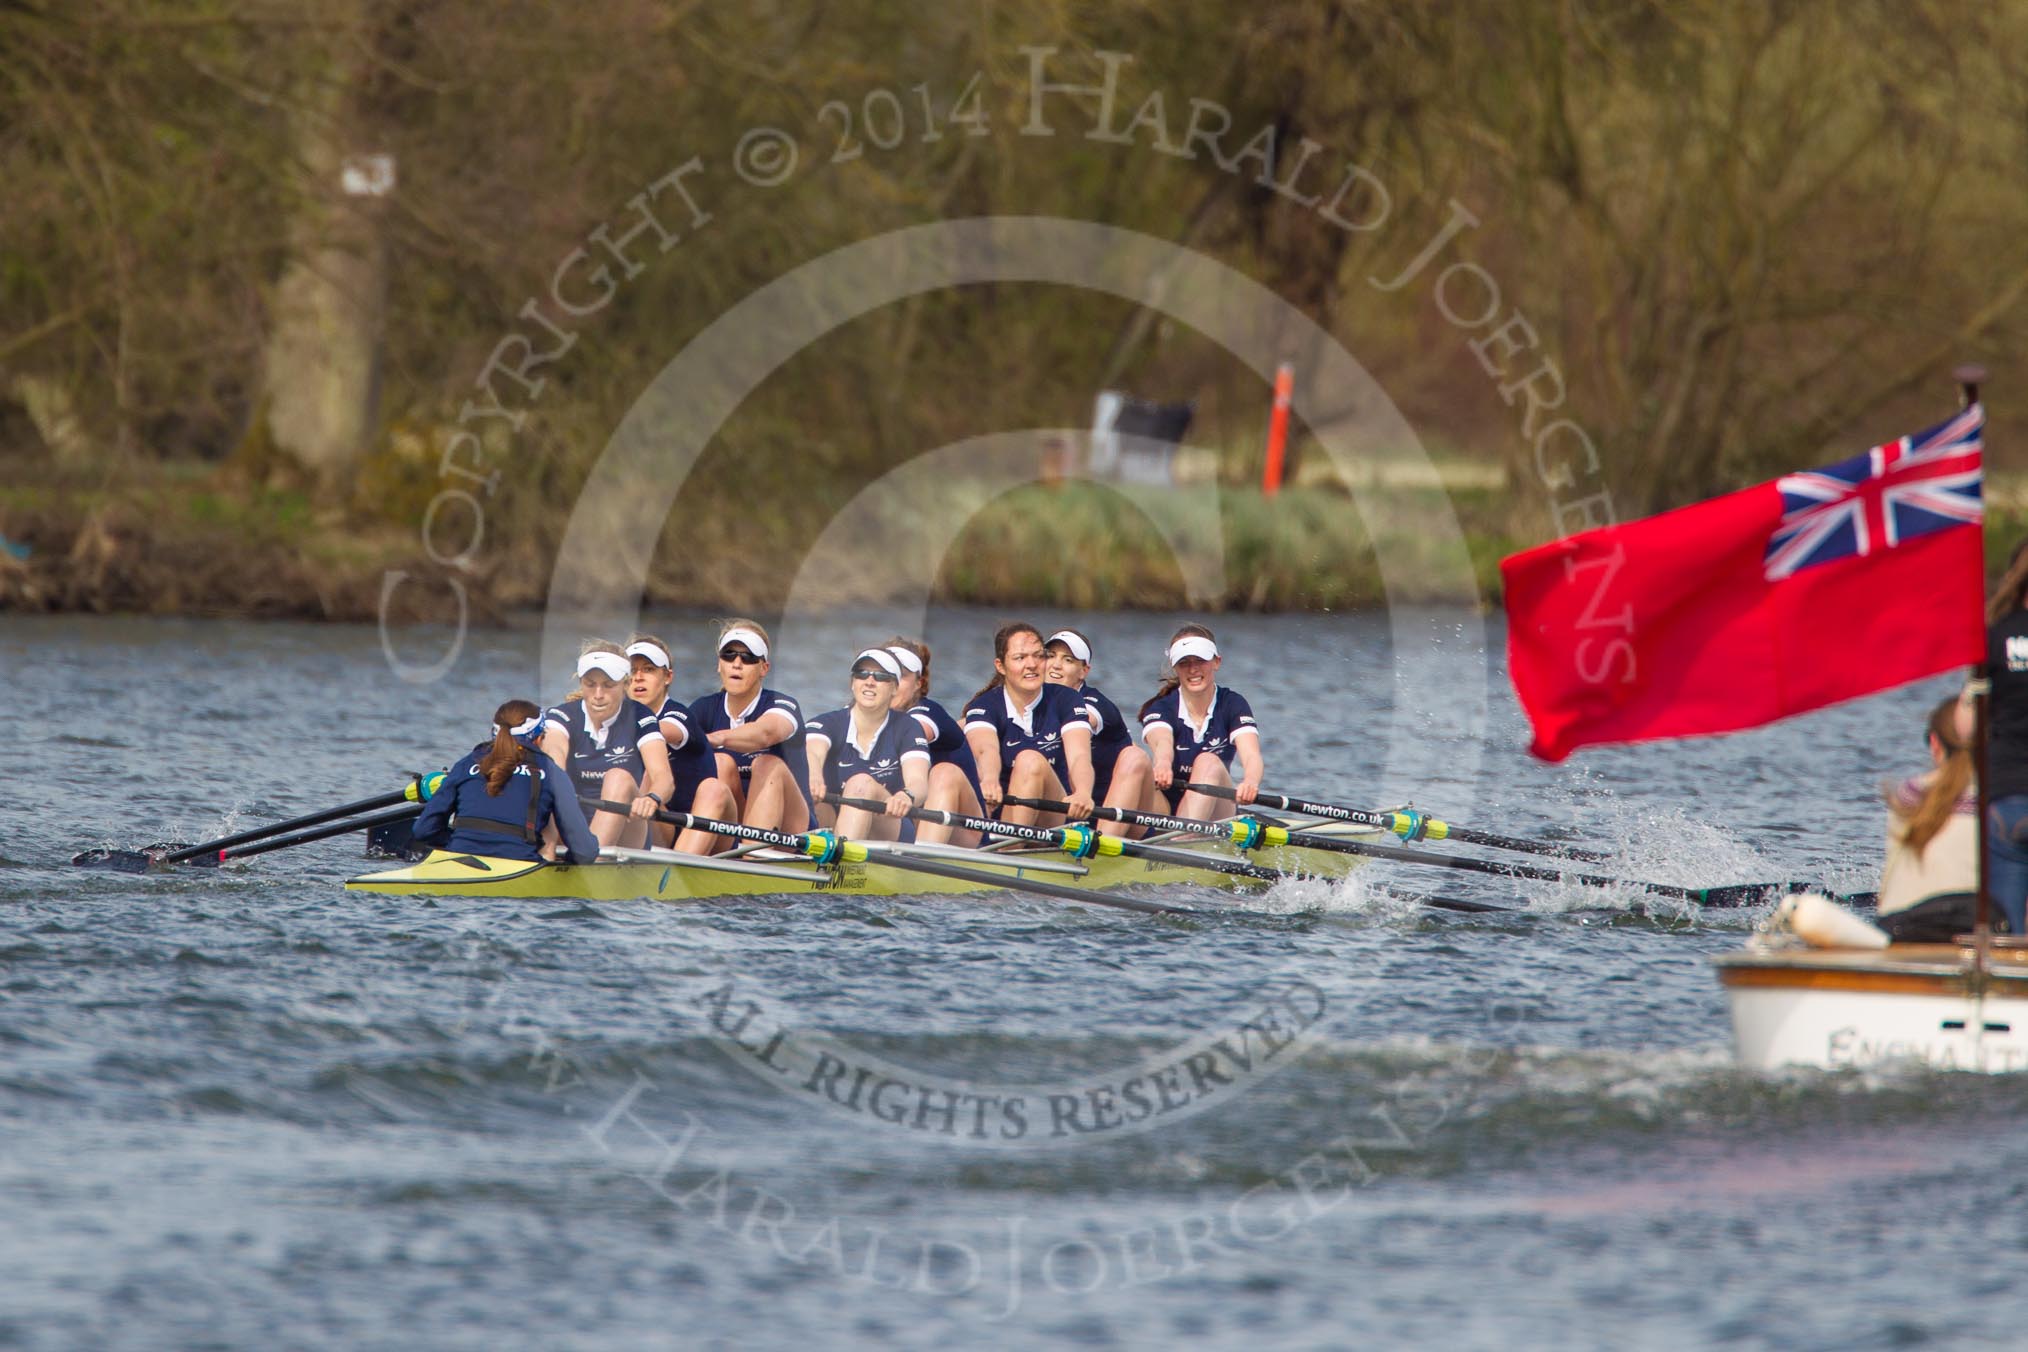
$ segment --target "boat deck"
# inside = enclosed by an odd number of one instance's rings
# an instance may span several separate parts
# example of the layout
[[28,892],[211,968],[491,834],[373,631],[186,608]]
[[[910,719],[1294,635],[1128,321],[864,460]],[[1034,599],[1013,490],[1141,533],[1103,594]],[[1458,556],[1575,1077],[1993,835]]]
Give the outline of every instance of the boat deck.
[[[1882,949],[1778,948],[1740,950],[1713,957],[1723,984],[1730,988],[1769,987],[1895,991],[1910,993],[1961,993],[1972,983],[1977,965],[1976,949],[1967,941],[1953,944],[1895,944]],[[1984,980],[2028,987],[2028,944],[2012,941],[1990,946]]]

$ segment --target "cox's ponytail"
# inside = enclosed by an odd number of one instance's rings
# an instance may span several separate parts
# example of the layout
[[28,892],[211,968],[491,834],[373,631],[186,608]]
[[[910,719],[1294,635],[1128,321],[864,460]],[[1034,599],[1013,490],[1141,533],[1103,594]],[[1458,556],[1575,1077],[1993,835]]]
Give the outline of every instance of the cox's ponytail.
[[540,716],[540,709],[531,700],[515,699],[503,703],[494,714],[494,743],[477,764],[478,773],[484,778],[489,796],[499,796],[514,773],[522,764],[532,761],[532,752],[516,738],[515,729]]

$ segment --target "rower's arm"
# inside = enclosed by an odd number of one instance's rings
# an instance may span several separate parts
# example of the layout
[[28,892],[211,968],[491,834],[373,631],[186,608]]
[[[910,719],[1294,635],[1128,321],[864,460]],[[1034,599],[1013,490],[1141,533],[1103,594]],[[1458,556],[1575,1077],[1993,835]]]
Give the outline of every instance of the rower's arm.
[[1089,818],[1095,805],[1094,798],[1095,772],[1091,757],[1092,728],[1088,722],[1081,720],[1063,724],[1061,731],[1068,782],[1066,789],[1066,815],[1070,820],[1079,821]]
[[665,740],[649,739],[640,744],[646,779],[643,792],[658,799],[658,808],[666,808],[674,790],[674,778],[669,759],[669,749]]
[[1152,781],[1156,786],[1167,789],[1173,781],[1174,733],[1166,724],[1156,722],[1144,725],[1143,734],[1151,764]]
[[540,750],[560,767],[567,767],[569,754],[569,737],[563,728],[554,723],[545,723],[540,742]]
[[760,717],[737,727],[709,733],[709,740],[715,749],[742,754],[766,751],[792,736],[797,730],[797,722],[783,710],[770,709]]
[[576,795],[575,786],[561,764],[545,754],[538,763],[538,781],[532,789],[540,795],[548,789],[549,814],[573,863],[588,864],[597,860],[601,850],[600,842],[592,833]]
[[828,734],[822,731],[813,723],[805,726],[805,751],[807,767],[807,778],[813,795],[820,796],[829,790],[828,762],[832,742]]
[[910,752],[903,756],[901,764],[904,787],[913,801],[913,806],[921,807],[927,798],[931,761],[927,753]]
[[987,723],[964,728],[965,738],[974,755],[981,793],[988,801],[984,804],[989,811],[995,810],[1002,794],[1001,779],[1001,764],[997,734]]
[[1237,803],[1247,804],[1252,802],[1264,776],[1264,759],[1258,733],[1242,728],[1234,738],[1234,746],[1242,768],[1242,778],[1237,788]]
[[448,773],[411,824],[411,838],[417,843],[437,847],[447,840],[450,833],[458,786],[465,776],[467,761],[461,761],[452,770],[459,778],[453,779]]
[[1095,783],[1095,771],[1091,756],[1092,733],[1088,723],[1072,722],[1064,725],[1062,731],[1066,762],[1070,777],[1069,788],[1074,796],[1090,799]]

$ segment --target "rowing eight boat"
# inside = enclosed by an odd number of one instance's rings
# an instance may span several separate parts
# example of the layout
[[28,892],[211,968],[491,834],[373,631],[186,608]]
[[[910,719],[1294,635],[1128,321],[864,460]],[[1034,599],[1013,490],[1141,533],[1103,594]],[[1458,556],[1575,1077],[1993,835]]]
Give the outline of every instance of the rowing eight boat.
[[[1242,855],[1209,838],[1160,835],[1148,839],[1205,857],[1204,869],[1139,858],[1097,856],[1079,862],[1049,849],[868,845],[875,856],[859,864],[841,861],[826,866],[773,849],[703,857],[662,850],[609,850],[597,864],[573,865],[512,860],[437,850],[412,866],[354,877],[344,885],[351,890],[402,895],[461,895],[523,899],[632,900],[706,900],[722,897],[830,892],[874,896],[992,891],[1025,879],[1099,892],[1132,885],[1201,885],[1260,888],[1260,881],[1211,870]],[[1292,874],[1339,879],[1363,861],[1354,855],[1282,846],[1242,856],[1248,862]],[[879,860],[886,850],[958,864],[995,877],[993,883],[914,873]],[[1385,833],[1335,824],[1314,828],[1316,833],[1363,841]]]

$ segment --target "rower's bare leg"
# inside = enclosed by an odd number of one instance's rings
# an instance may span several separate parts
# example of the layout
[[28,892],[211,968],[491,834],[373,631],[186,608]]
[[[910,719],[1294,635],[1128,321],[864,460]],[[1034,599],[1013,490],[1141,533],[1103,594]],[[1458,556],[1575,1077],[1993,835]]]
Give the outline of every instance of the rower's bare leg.
[[[967,777],[956,764],[946,763],[931,767],[925,808],[974,816],[983,815],[983,808]],[[978,832],[922,822],[917,825],[917,840],[922,843],[950,843],[970,847],[979,844]]]
[[[722,822],[738,820],[740,809],[732,791],[721,779],[708,779],[698,785],[688,811],[696,816]],[[674,847],[686,853],[706,855],[716,852],[723,845],[719,836],[689,827],[678,836]]]
[[[1121,750],[1114,763],[1111,780],[1104,802],[1104,806],[1130,810],[1139,809],[1150,791],[1152,764],[1147,754],[1138,746],[1130,746]],[[1107,835],[1139,838],[1144,829],[1124,822],[1107,820],[1099,824],[1100,831]]]
[[[1220,820],[1234,814],[1232,801],[1193,792],[1185,792],[1182,797],[1175,815],[1202,821]],[[1191,767],[1189,782],[1231,787],[1232,781],[1225,765],[1216,755],[1206,752],[1198,755]]]
[[[863,808],[841,806],[837,811],[837,824],[835,828],[840,836],[850,839],[896,840],[900,833],[901,819],[884,814],[876,815]],[[889,791],[870,775],[860,774],[849,779],[844,786],[844,796],[885,801],[891,796]]]
[[741,775],[737,761],[727,753],[720,752],[715,755],[717,771],[717,781],[726,791],[733,806],[734,815],[726,820],[743,820],[747,792],[745,778]]
[[801,833],[809,829],[808,807],[785,762],[779,756],[759,755],[752,763],[744,820],[745,824],[792,833]]
[[[1047,758],[1032,748],[1018,753],[1010,768],[1006,797],[1043,798],[1062,798],[1061,784]],[[1037,810],[1003,805],[1000,820],[1015,825],[1061,824],[1061,814],[1039,814]]]
[[[635,846],[645,837],[645,832],[634,828],[642,826],[625,815],[600,809],[593,814],[589,823],[590,829],[602,846],[628,845]],[[638,795],[635,777],[625,770],[614,769],[607,772],[602,781],[600,797],[607,801],[626,803]]]

